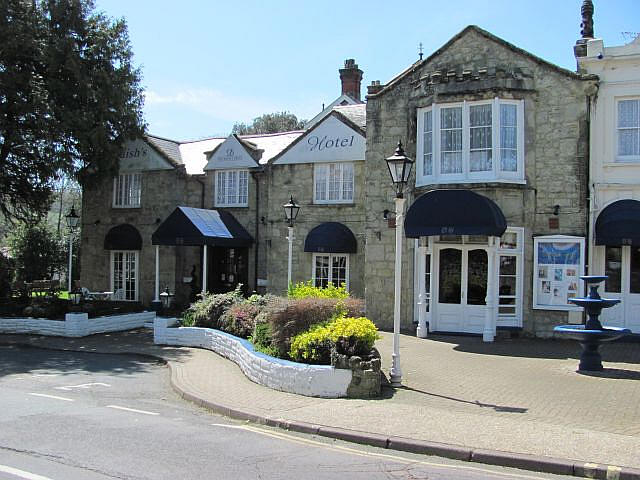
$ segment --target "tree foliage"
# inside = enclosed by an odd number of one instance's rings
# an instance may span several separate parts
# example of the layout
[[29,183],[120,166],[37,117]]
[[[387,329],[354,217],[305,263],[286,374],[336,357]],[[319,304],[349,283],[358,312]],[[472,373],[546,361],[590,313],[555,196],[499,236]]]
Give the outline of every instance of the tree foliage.
[[0,5],[0,211],[8,218],[28,219],[48,211],[53,184],[64,174],[77,179],[82,184],[92,183],[105,175],[114,174],[123,142],[141,134],[145,128],[142,116],[143,96],[140,71],[133,64],[126,23],[123,19],[114,20],[94,11],[93,0],[1,0]]
[[305,120],[298,120],[294,114],[287,112],[277,112],[275,113],[265,114],[259,117],[255,118],[251,124],[247,124],[240,122],[235,123],[231,132],[239,135],[258,134],[265,134],[282,132],[294,130],[299,130],[304,128]]
[[24,224],[18,227],[9,239],[9,246],[16,270],[16,276],[18,280],[29,281],[51,278],[54,272],[62,269],[65,263],[65,245],[61,239],[45,222],[30,225]]

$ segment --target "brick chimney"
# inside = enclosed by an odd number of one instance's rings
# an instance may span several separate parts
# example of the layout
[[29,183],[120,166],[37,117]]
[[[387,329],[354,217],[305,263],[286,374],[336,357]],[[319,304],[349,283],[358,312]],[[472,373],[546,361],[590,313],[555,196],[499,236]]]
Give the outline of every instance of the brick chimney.
[[363,71],[359,69],[353,58],[345,60],[344,68],[340,69],[339,72],[342,85],[342,94],[347,95],[359,102],[361,101],[360,93],[362,76],[363,76]]

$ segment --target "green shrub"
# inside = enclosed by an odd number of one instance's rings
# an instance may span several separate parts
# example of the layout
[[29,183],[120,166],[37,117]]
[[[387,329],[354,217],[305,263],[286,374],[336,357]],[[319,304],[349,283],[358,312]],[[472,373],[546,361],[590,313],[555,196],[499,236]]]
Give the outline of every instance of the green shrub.
[[221,329],[226,331],[227,327],[219,323],[224,312],[234,304],[244,300],[242,294],[241,285],[238,285],[234,291],[220,294],[215,294],[205,293],[201,295],[201,299],[191,304],[185,312],[192,316],[196,326]]
[[349,293],[346,289],[344,283],[339,287],[334,286],[333,284],[329,284],[326,288],[316,287],[310,279],[308,282],[302,282],[295,284],[290,284],[287,293],[288,298],[298,299],[311,297],[316,298],[325,298],[344,299],[349,297]]
[[299,334],[292,338],[289,354],[293,360],[307,363],[330,364],[331,360],[331,353],[334,349],[339,353],[350,355],[367,355],[371,350],[378,336],[377,329],[371,321],[365,317],[338,317],[330,321],[314,326],[307,331]]
[[255,319],[259,312],[259,305],[245,301],[232,304],[222,315],[219,320],[220,329],[225,331],[233,335],[243,338],[248,338],[254,332],[255,324]]
[[256,323],[253,334],[250,340],[253,344],[256,350],[271,356],[278,357],[278,351],[272,344],[272,337],[270,325],[266,323]]
[[196,324],[194,316],[192,313],[187,311],[188,312],[184,312],[182,317],[180,320],[180,326],[187,327],[192,327],[196,326]]
[[299,299],[283,299],[271,302],[267,307],[261,319],[269,323],[272,331],[272,344],[278,351],[278,357],[287,358],[292,338],[297,334],[307,331],[311,326],[325,322],[339,315],[357,317],[363,314],[363,300],[349,297],[343,300],[332,298],[320,298],[308,297]]

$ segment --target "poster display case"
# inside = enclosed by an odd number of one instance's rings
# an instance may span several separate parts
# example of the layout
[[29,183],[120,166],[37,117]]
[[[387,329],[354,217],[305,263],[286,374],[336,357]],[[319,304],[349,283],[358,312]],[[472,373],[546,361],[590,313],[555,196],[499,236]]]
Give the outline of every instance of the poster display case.
[[583,290],[582,281],[579,277],[584,275],[584,263],[585,241],[584,237],[553,235],[534,238],[533,300],[533,309],[561,310],[568,311],[581,310],[578,306],[569,303],[569,298],[578,297]]

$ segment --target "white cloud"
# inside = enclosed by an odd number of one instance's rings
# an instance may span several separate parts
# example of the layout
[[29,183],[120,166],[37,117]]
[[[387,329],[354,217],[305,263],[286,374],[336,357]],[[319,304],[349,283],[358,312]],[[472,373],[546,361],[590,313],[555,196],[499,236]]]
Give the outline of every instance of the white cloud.
[[190,111],[194,111],[212,118],[230,122],[243,121],[247,122],[260,115],[281,109],[270,102],[257,98],[233,96],[213,89],[203,88],[188,88],[166,94],[151,90],[146,92],[145,105],[157,111],[169,106],[173,112],[177,108],[184,109],[185,115]]

